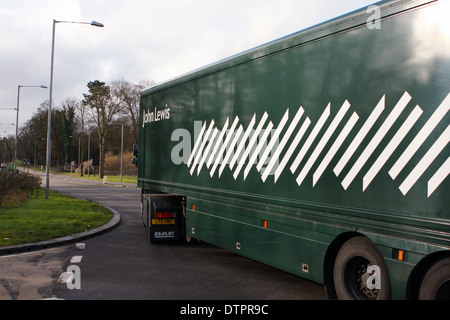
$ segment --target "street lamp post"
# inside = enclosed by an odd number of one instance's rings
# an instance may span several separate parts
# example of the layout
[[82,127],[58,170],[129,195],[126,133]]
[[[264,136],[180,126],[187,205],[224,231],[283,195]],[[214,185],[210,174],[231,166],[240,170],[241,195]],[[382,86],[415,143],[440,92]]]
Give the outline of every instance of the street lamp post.
[[52,41],[51,63],[50,78],[50,86],[49,101],[48,116],[47,139],[46,172],[46,186],[45,193],[47,200],[49,196],[49,175],[51,156],[51,110],[52,106],[53,72],[54,58],[55,36],[55,29],[56,23],[61,23],[84,24],[89,24],[96,27],[104,27],[103,24],[95,21],[89,22],[60,21],[59,21],[53,20]]
[[37,86],[31,85],[18,85],[17,105],[16,111],[17,109],[16,116],[16,122],[15,141],[14,161],[14,170],[16,169],[17,159],[17,148],[18,134],[19,108],[20,92],[20,88],[23,87],[33,87],[47,89],[48,87],[44,85]]

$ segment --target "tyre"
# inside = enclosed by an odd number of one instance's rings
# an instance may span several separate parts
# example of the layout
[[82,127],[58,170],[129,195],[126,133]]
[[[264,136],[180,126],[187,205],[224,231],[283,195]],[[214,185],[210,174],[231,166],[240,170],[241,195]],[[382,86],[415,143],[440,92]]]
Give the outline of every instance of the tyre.
[[333,276],[335,288],[338,299],[349,300],[383,300],[390,299],[391,295],[390,281],[386,265],[380,252],[376,246],[367,238],[363,236],[357,236],[346,241],[339,251],[336,258],[333,272]]
[[450,256],[437,262],[431,266],[426,273],[422,281],[420,288],[419,295],[419,299],[424,300],[450,300]]

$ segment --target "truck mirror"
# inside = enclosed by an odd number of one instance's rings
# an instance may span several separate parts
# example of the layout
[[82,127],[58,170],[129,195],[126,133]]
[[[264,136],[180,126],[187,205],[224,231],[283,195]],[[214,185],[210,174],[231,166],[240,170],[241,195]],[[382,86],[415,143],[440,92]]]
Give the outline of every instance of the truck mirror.
[[138,144],[134,144],[133,147],[133,154],[136,158],[138,155]]

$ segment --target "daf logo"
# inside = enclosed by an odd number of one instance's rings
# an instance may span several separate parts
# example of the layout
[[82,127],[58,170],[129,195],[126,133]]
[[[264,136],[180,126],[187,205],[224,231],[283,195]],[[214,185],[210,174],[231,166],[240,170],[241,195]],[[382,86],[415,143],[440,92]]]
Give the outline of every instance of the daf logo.
[[171,238],[175,237],[175,232],[173,231],[165,231],[161,232],[154,232],[155,239],[156,238]]

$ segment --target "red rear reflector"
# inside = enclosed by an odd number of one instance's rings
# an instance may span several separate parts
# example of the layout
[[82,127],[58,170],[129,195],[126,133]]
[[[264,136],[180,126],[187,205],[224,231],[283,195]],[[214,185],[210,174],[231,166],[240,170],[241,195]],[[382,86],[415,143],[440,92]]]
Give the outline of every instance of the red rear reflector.
[[175,217],[175,213],[173,212],[156,212],[155,214],[155,218],[160,219],[174,218]]

